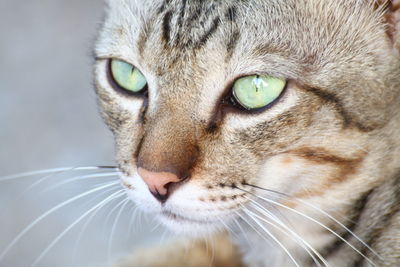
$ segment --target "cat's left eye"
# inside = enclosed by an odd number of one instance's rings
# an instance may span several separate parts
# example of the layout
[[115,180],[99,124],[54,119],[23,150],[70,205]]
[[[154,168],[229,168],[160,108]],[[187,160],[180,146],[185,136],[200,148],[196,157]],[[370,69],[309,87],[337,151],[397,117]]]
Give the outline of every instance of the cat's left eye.
[[134,93],[138,93],[142,91],[146,88],[147,82],[145,76],[141,73],[139,69],[132,65],[124,61],[117,59],[112,59],[110,64],[111,74],[113,79],[116,84],[124,90],[128,92]]
[[252,75],[250,76],[246,76],[238,79],[235,82],[232,89],[232,93],[234,98],[241,106],[247,110],[253,110],[262,108],[266,107],[274,102],[281,95],[285,88],[286,84],[286,80],[278,78],[262,75]]

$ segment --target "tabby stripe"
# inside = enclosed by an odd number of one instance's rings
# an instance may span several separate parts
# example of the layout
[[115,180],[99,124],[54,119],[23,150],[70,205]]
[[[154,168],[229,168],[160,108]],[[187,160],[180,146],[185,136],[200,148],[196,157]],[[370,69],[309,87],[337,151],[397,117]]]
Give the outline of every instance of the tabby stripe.
[[325,102],[330,103],[334,106],[335,109],[342,118],[343,122],[343,128],[347,128],[351,126],[355,127],[361,131],[363,132],[367,132],[371,131],[375,129],[375,127],[367,126],[355,120],[345,109],[339,98],[333,93],[317,88],[313,87],[305,87],[304,89],[307,91],[312,93],[318,97]]
[[198,41],[194,44],[194,48],[197,49],[199,49],[205,45],[211,36],[215,33],[217,29],[220,24],[220,18],[218,17],[214,19],[211,26],[207,31],[202,37],[200,37],[199,41]]
[[237,45],[240,34],[237,28],[237,26],[235,22],[236,14],[236,8],[234,7],[230,7],[227,12],[226,15],[227,19],[231,22],[231,33],[229,37],[229,39],[227,43],[227,53],[225,58],[225,62],[228,62],[232,56],[235,49]]
[[214,2],[213,2],[207,6],[209,7],[207,8],[206,8],[204,13],[205,17],[209,17],[211,15],[212,11],[216,9],[217,8]]
[[[383,231],[387,229],[389,223],[391,218],[400,211],[400,173],[398,173],[393,181],[391,189],[394,188],[393,202],[388,212],[379,217],[379,225],[368,234],[369,238],[366,243],[371,247],[375,244],[377,240],[381,235]],[[365,258],[360,255],[356,258],[351,266],[358,267],[364,266]],[[361,251],[365,255],[367,255],[368,250],[365,246]],[[392,199],[389,196],[387,199],[388,200]]]
[[225,58],[225,62],[228,62],[231,58],[236,47],[237,46],[240,35],[239,31],[238,30],[234,30],[234,31],[231,35],[227,44],[226,50],[227,48],[227,53]]
[[333,154],[329,151],[323,148],[317,147],[305,147],[285,152],[298,157],[299,157],[317,164],[332,164],[336,165],[336,172],[330,177],[323,184],[316,187],[312,190],[307,190],[301,191],[295,195],[299,198],[308,197],[322,195],[326,191],[336,184],[345,182],[352,175],[357,172],[358,169],[363,160],[366,153],[364,152],[359,153],[355,158],[344,158]]
[[177,45],[179,42],[180,38],[180,34],[182,30],[183,23],[183,19],[185,14],[186,4],[187,6],[187,0],[182,0],[182,3],[180,12],[179,16],[177,20],[177,24],[179,29],[177,35],[177,39],[176,37],[175,44]]
[[162,26],[162,35],[164,40],[166,44],[168,44],[170,40],[170,30],[171,32],[170,24],[172,16],[172,11],[168,11],[164,16]]
[[353,158],[346,158],[338,156],[327,150],[321,147],[303,147],[298,149],[287,151],[290,153],[303,158],[309,161],[313,161],[313,162],[322,164],[329,163],[333,163],[337,165],[345,166],[350,165],[345,171],[347,173],[352,171],[361,160],[361,157]]
[[[368,202],[370,196],[374,190],[373,189],[364,193],[356,200],[352,206],[353,207],[349,213],[351,217],[349,220],[349,224],[345,226],[352,232],[355,232],[357,226],[361,218],[361,216]],[[325,258],[331,257],[334,253],[338,251],[345,242],[341,239],[338,236],[332,243],[328,245],[323,249],[321,255]],[[352,236],[349,231],[345,231],[344,233],[340,235],[344,240],[348,241]]]
[[161,6],[159,8],[157,12],[159,14],[163,13],[166,8],[169,4],[171,0],[165,0]]
[[234,6],[230,6],[232,7],[229,7],[227,11],[226,16],[231,22],[234,22],[236,18],[236,8]]
[[198,21],[202,13],[201,14],[202,8],[202,6],[201,5],[197,5],[195,10],[191,12],[192,14],[188,17],[187,21],[190,23],[190,27],[189,28],[196,22]]

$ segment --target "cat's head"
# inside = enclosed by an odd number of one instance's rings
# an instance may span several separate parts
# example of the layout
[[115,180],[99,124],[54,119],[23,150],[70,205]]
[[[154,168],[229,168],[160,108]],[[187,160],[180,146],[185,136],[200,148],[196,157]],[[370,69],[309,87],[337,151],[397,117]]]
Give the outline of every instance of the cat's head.
[[[153,1],[116,0],[109,2],[108,13],[96,47],[96,82],[100,105],[105,120],[115,135],[118,162],[123,183],[132,199],[144,210],[157,216],[167,225],[175,230],[191,232],[195,229],[213,229],[222,227],[232,218],[238,216],[253,197],[252,193],[262,194],[255,185],[298,198],[308,199],[327,207],[340,207],[352,199],[349,188],[356,194],[364,190],[377,180],[385,169],[396,164],[389,154],[384,160],[381,155],[395,133],[386,131],[387,125],[399,123],[399,87],[400,70],[395,31],[389,34],[383,19],[384,9],[379,10],[369,1],[354,0],[228,1]],[[286,202],[296,208],[297,203],[286,198]]]

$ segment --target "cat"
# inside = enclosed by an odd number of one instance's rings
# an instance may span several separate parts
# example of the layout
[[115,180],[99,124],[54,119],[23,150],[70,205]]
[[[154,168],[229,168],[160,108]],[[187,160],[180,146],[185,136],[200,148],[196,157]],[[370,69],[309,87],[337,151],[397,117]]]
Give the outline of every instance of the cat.
[[108,0],[107,14],[96,44],[95,84],[102,116],[115,137],[117,159],[122,183],[128,195],[141,209],[173,231],[191,237],[193,241],[181,241],[139,251],[122,261],[119,266],[370,266],[400,266],[400,1],[344,0],[227,0],[223,1],[201,0]]

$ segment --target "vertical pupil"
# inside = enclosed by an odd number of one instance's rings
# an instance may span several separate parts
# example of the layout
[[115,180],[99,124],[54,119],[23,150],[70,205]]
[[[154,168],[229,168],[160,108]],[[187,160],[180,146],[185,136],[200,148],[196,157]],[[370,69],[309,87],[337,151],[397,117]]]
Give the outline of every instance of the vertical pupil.
[[253,81],[255,86],[255,90],[257,93],[260,86],[262,81],[259,76],[260,75],[256,75],[255,79]]

